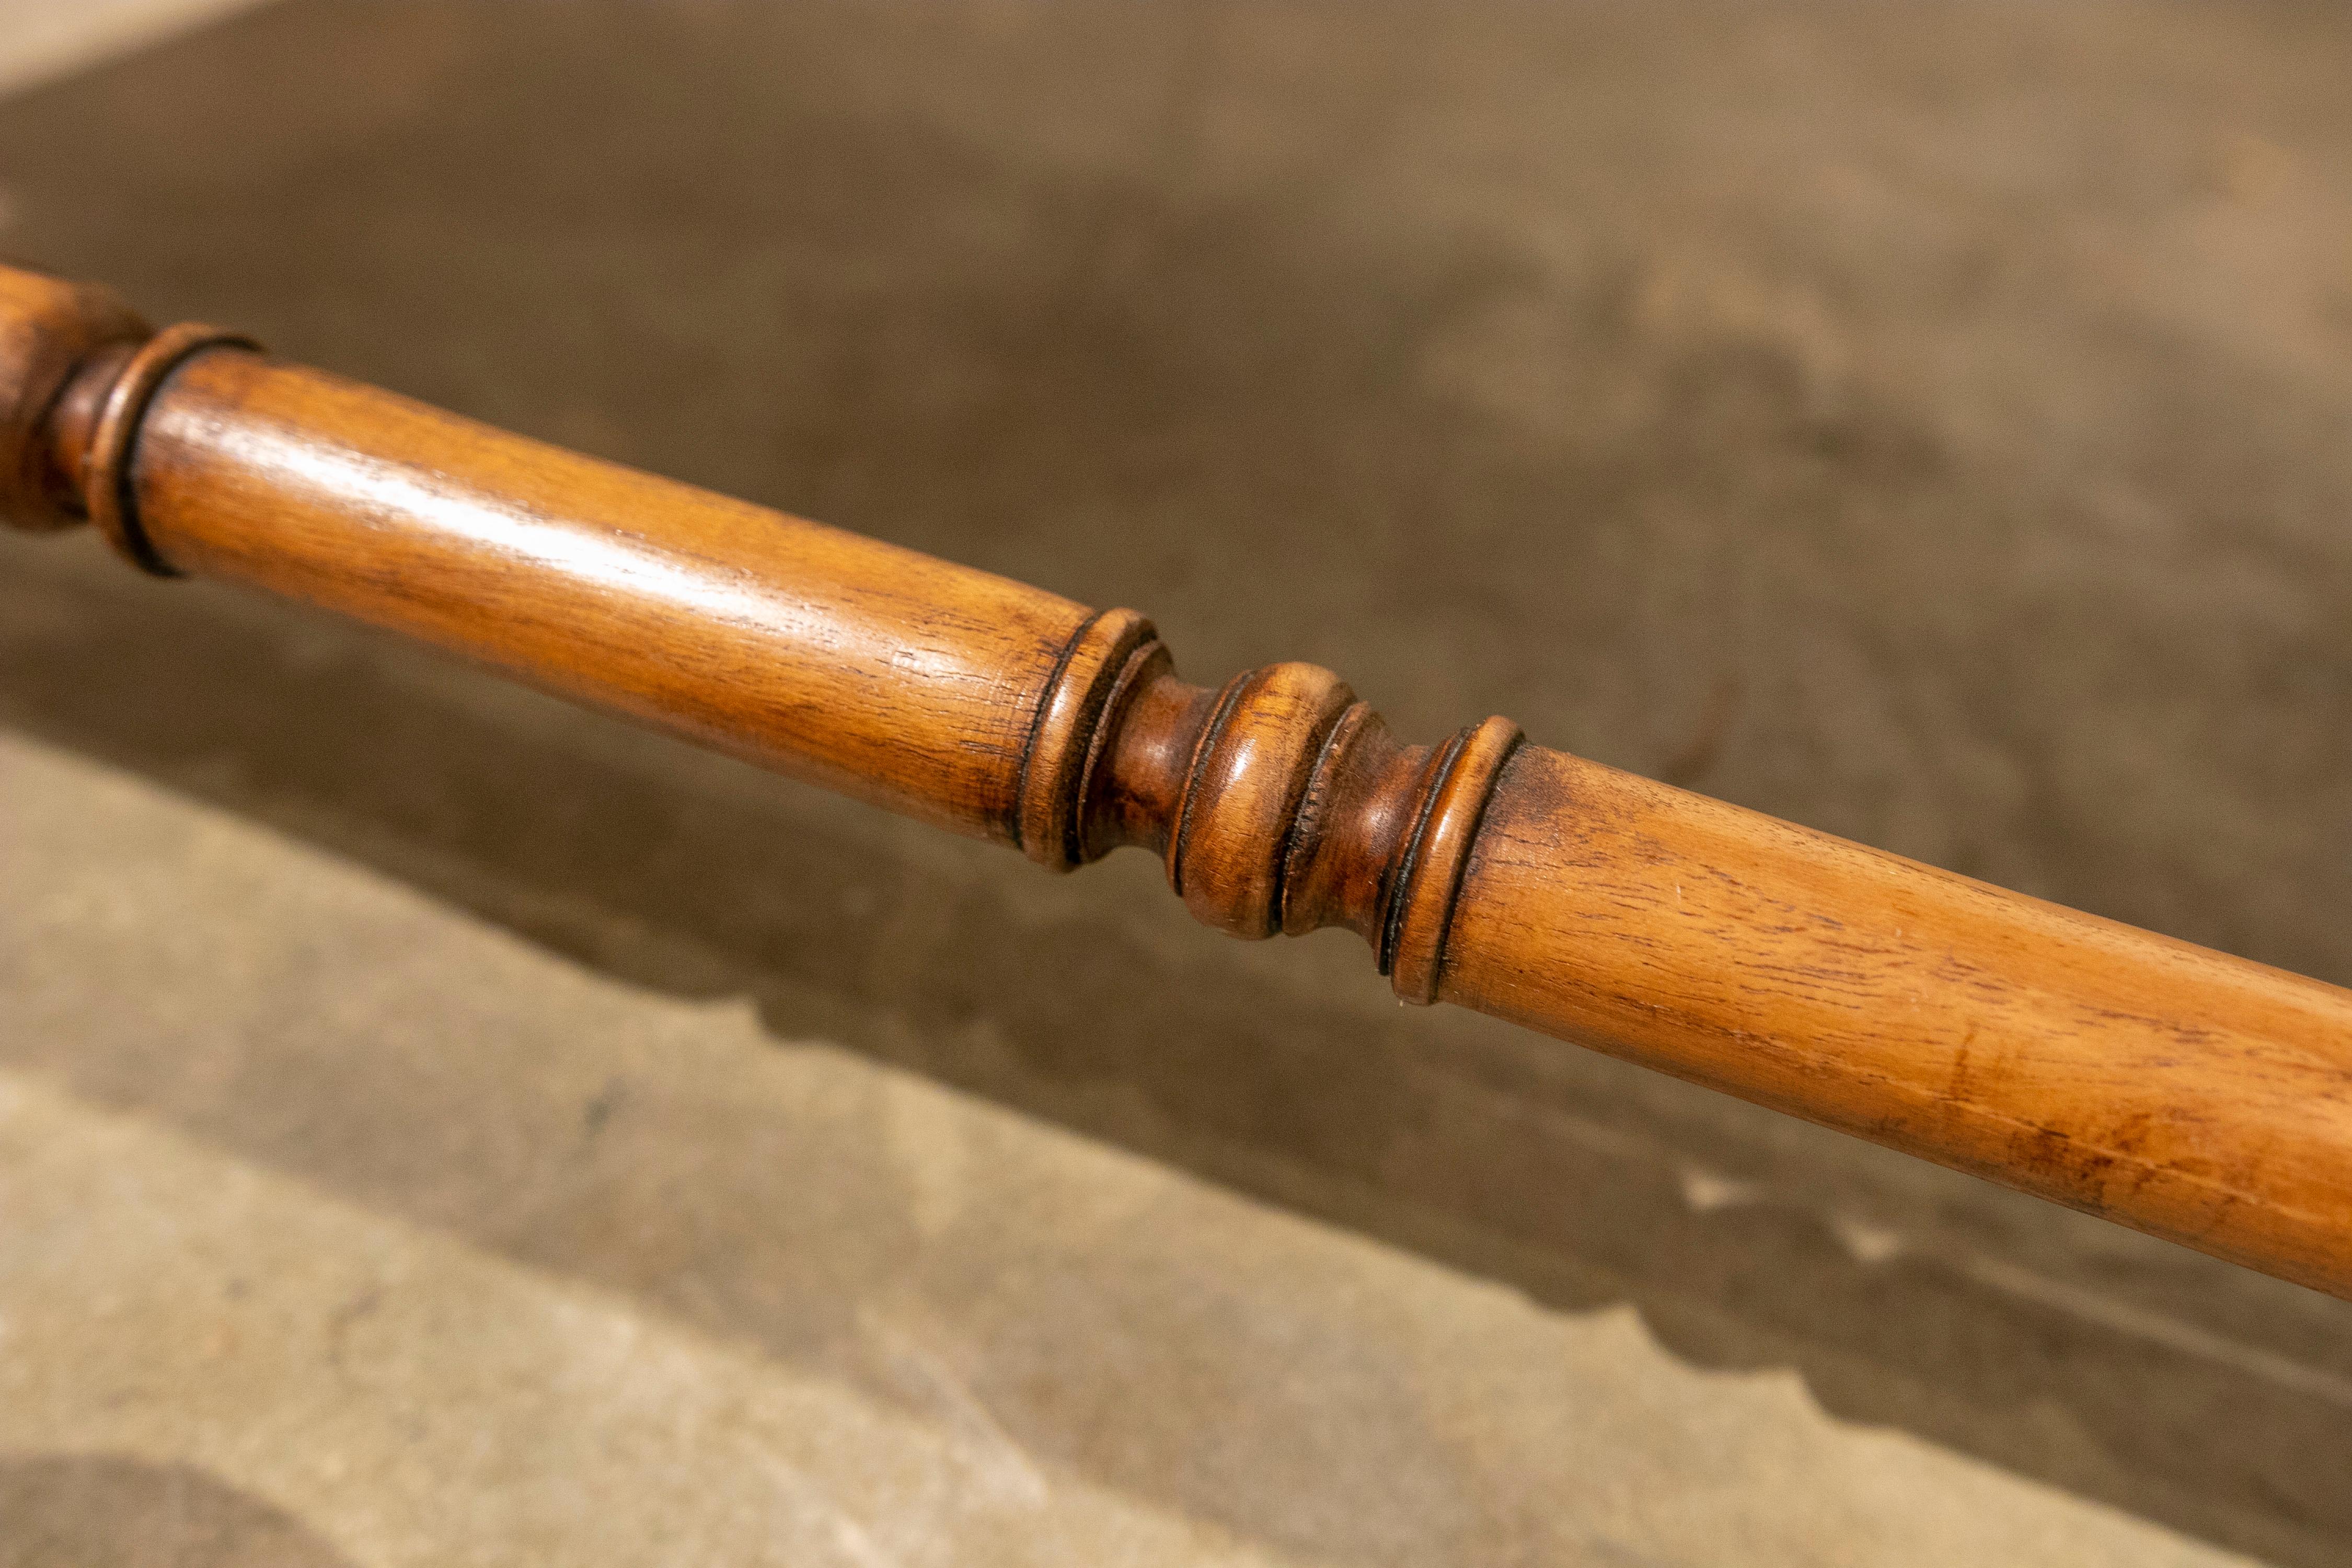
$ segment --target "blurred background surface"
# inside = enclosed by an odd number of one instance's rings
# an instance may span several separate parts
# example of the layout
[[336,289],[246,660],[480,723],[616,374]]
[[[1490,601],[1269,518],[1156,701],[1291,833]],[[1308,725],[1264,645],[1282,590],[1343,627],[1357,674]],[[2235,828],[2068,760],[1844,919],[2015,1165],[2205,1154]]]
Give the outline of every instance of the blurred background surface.
[[[25,1215],[0,1259],[0,1564],[71,1560],[108,1530],[205,1561],[644,1560],[1498,1563],[2352,1561],[2352,1308],[1472,1016],[1397,1010],[1351,936],[1242,946],[1191,924],[1139,856],[1062,880],[276,604],[135,576],[88,538],[0,543],[0,1213]],[[0,249],[483,419],[1154,617],[1194,679],[1286,657],[1330,664],[1415,738],[1501,710],[1543,742],[2111,917],[2352,984],[2352,17],[2297,5],[1436,4],[302,0],[227,8],[0,5]]]

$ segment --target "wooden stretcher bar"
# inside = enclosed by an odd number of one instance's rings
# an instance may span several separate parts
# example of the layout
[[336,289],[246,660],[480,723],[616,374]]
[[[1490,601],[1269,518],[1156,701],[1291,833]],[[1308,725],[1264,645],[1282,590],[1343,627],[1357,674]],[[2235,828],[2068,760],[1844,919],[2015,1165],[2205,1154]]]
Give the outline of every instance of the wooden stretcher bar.
[[1431,744],[1406,744],[1330,670],[1294,662],[1242,672],[1214,688],[1185,682],[1148,621],[546,446],[263,353],[244,339],[200,326],[153,331],[106,290],[0,268],[0,518],[32,530],[90,521],[146,571],[232,579],[415,637],[543,687],[1068,870],[1124,845],[1160,857],[1171,888],[1199,920],[1244,938],[1342,925],[1360,932],[1403,1001],[1459,1003],[2343,1296],[2352,1297],[2352,993],[2007,891],[1529,743],[1510,721],[1487,717]]

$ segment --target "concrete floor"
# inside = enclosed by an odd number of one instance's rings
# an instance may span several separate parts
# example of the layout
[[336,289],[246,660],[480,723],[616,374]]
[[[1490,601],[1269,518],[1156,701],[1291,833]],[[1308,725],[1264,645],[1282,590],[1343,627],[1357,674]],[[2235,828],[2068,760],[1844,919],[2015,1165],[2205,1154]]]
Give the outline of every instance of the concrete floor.
[[[1500,1563],[2352,1561],[2352,1309],[1475,1018],[1397,1012],[1349,937],[1243,947],[1191,926],[1139,858],[1062,881],[276,605],[128,574],[87,539],[0,544],[0,1563],[237,1561],[1204,1561]],[[1155,616],[1196,679],[1285,656],[1330,663],[1416,736],[1499,710],[1544,741],[2100,912],[2351,984],[2352,272],[2352,22],[2290,6],[1462,6],[287,3],[0,101],[1,247],[482,417]]]

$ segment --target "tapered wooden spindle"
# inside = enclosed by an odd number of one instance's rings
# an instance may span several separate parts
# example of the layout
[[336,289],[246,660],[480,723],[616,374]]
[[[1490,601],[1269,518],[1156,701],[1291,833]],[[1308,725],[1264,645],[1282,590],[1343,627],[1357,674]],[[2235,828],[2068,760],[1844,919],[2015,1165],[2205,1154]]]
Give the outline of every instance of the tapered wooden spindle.
[[0,268],[0,513],[37,530],[88,518],[144,570],[235,579],[417,637],[551,689],[1068,869],[1124,845],[1151,850],[1196,918],[1244,938],[1341,924],[1360,933],[1404,1001],[1452,1000],[2063,1202],[2320,1289],[2352,1297],[2352,993],[1990,887],[1525,742],[1516,724],[1490,717],[1431,745],[1405,744],[1329,670],[1281,663],[1206,688],[1183,681],[1147,621],[547,447],[262,353],[243,340],[201,326],[151,332],[105,291]]

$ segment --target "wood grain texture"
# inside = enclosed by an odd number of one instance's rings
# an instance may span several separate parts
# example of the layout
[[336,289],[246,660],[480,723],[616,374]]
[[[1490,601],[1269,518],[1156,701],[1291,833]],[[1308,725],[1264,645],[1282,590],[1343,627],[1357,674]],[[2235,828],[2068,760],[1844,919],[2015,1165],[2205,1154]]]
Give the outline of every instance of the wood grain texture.
[[2336,1293],[2352,1296],[2352,993],[2008,891],[1555,752],[1526,746],[1505,769],[1457,900],[1442,996]]
[[46,527],[79,507],[146,570],[231,578],[406,633],[556,690],[944,826],[1012,844],[1057,871],[1128,845],[1151,851],[1196,919],[1244,938],[1345,925],[1363,936],[1402,1001],[1454,1001],[2055,1199],[2320,1289],[2352,1297],[2352,994],[2011,893],[1530,744],[1503,718],[1470,724],[1436,745],[1406,744],[1331,670],[1278,663],[1208,688],[1184,681],[1148,621],[535,443],[183,327],[143,342],[110,305],[2,276],[0,390],[10,518]]
[[961,832],[1014,842],[1023,764],[1048,685],[1088,613],[1068,600],[976,571],[505,435],[374,389],[236,351],[214,350],[185,364],[152,405],[138,438],[135,487],[140,524],[159,558],[179,572],[242,580],[461,652],[565,695],[598,702],[760,763]]

